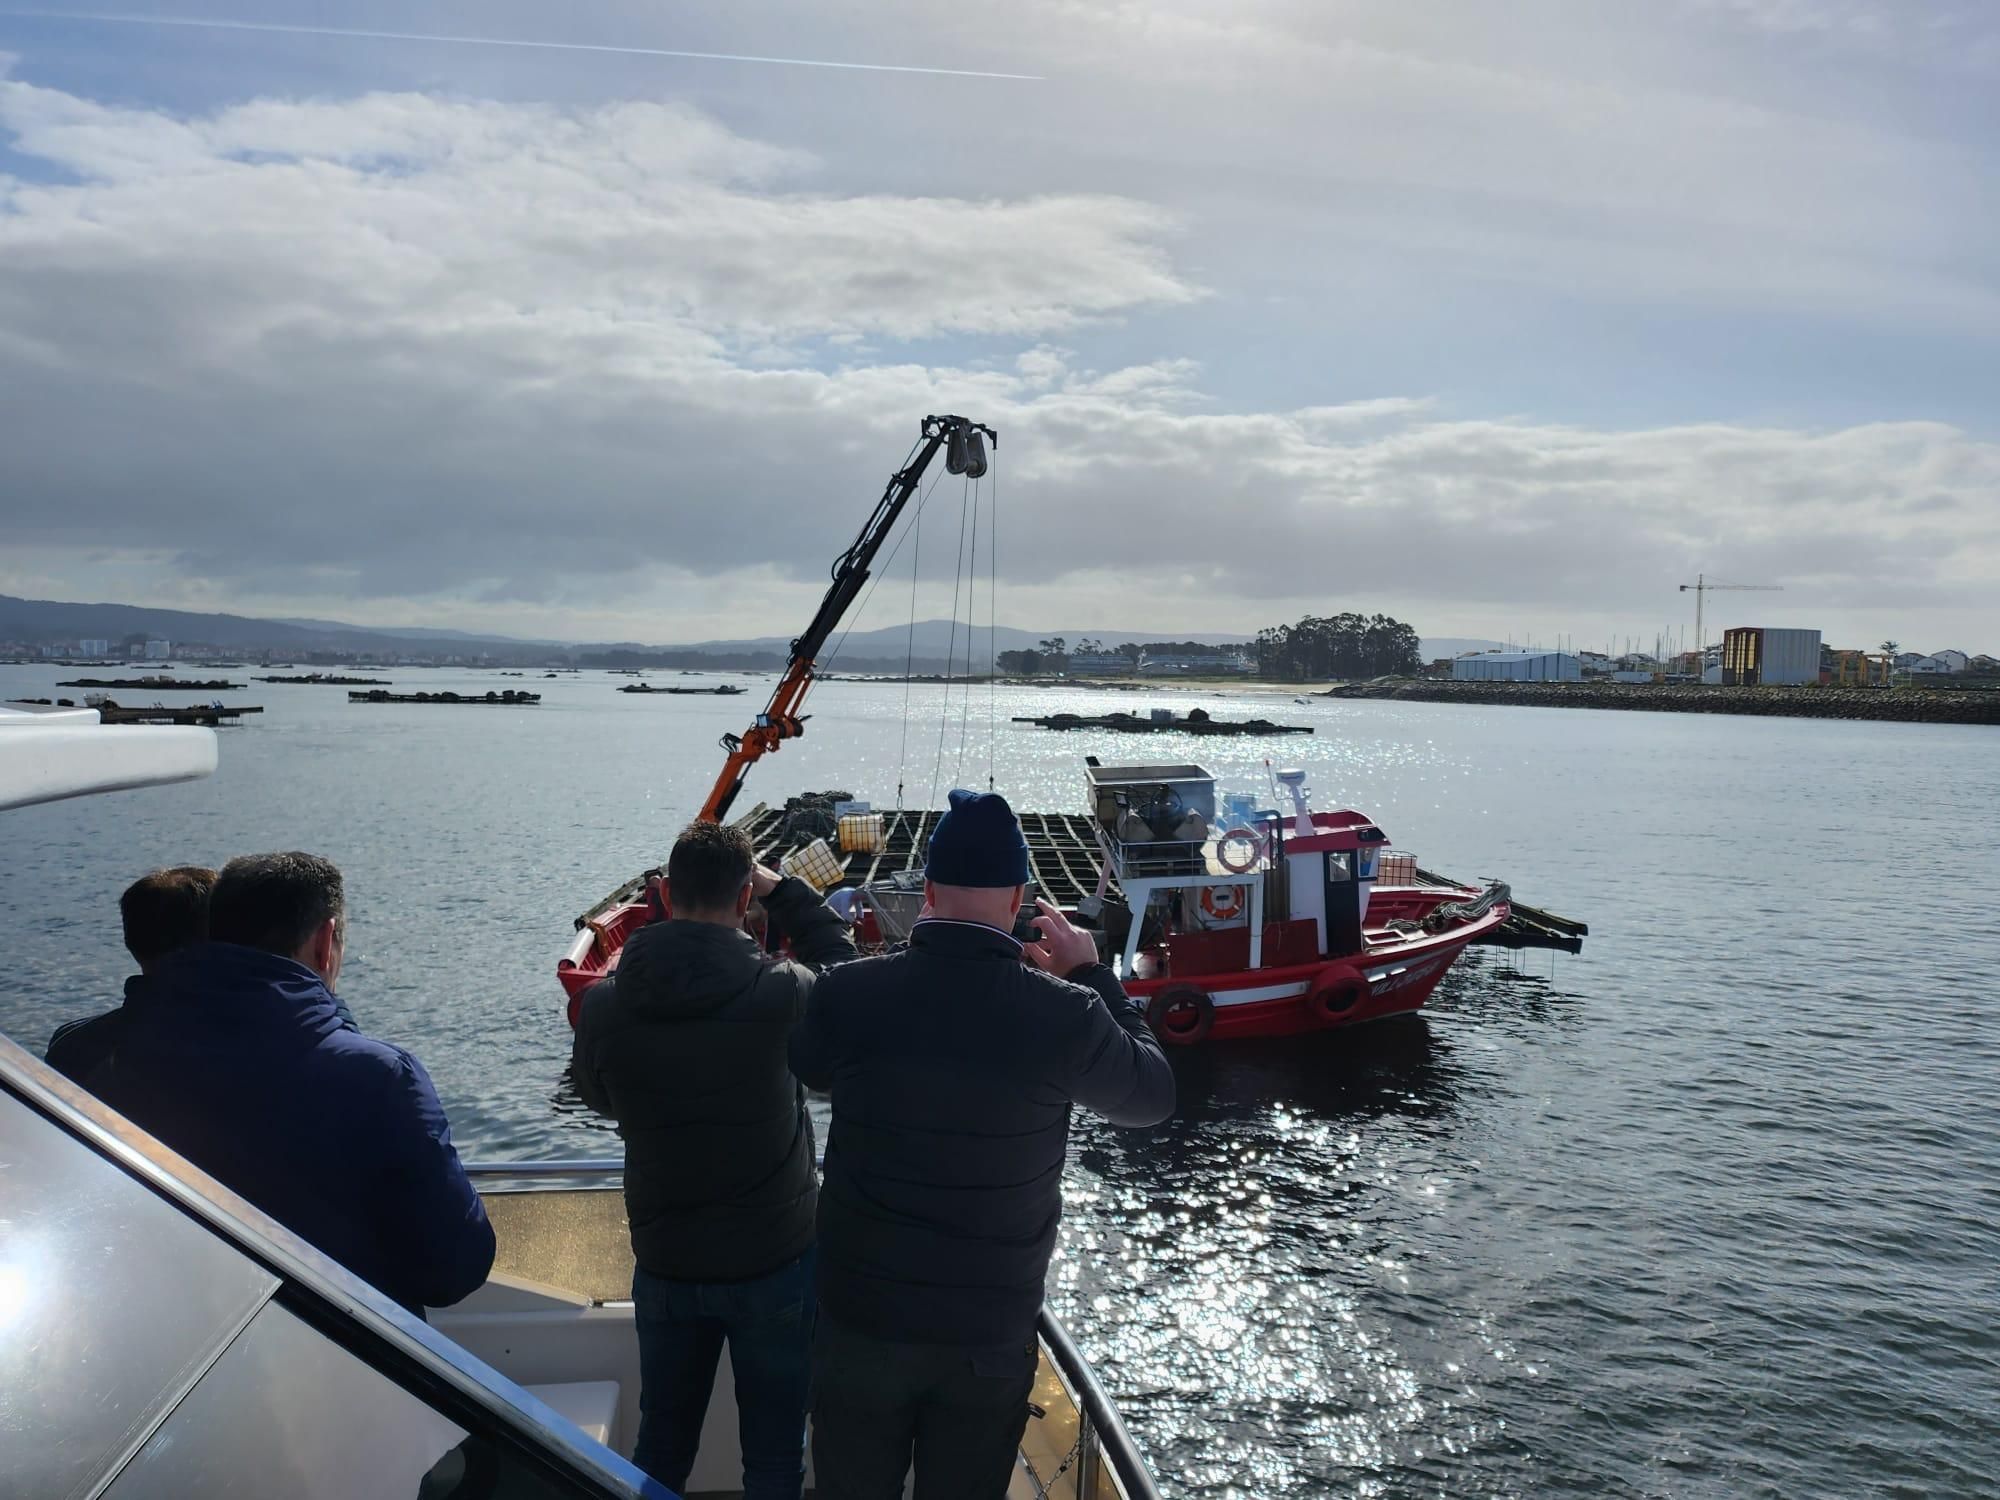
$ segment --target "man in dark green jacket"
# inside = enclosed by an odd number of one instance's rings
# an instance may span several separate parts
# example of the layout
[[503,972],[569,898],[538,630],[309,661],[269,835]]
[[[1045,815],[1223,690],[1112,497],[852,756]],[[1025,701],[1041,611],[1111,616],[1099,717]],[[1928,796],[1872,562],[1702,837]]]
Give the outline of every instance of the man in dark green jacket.
[[[624,946],[614,975],[585,993],[575,1037],[572,1075],[583,1101],[616,1121],[626,1144],[625,1196],[636,1263],[634,1290],[641,1356],[641,1422],[634,1462],[672,1490],[686,1488],[722,1345],[728,1342],[737,1396],[745,1500],[796,1500],[801,1492],[814,1294],[815,1143],[802,1089],[788,1068],[787,1044],[818,970],[856,955],[847,927],[806,884],[758,866],[745,834],[728,826],[696,822],[680,834],[666,867],[672,918],[643,928]],[[770,957],[743,929],[752,896],[763,903],[774,936],[791,942],[791,960]]]

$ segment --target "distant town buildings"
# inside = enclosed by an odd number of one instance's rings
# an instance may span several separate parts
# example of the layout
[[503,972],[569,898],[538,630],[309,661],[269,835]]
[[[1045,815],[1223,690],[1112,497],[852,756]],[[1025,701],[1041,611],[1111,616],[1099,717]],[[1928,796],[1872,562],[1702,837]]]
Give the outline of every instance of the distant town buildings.
[[1248,657],[1240,654],[1227,654],[1211,656],[1187,656],[1146,653],[1141,654],[1137,667],[1140,676],[1169,676],[1250,675],[1256,671],[1255,663]]
[[1123,653],[1112,651],[1075,651],[1067,655],[1067,669],[1071,674],[1092,675],[1126,675],[1134,669],[1134,661]]
[[[1970,669],[1973,660],[1964,651],[1948,649],[1925,656],[1917,657],[1907,663],[1906,669],[1912,673],[1926,675],[1963,673]],[[1899,665],[1903,664],[1899,658]]]

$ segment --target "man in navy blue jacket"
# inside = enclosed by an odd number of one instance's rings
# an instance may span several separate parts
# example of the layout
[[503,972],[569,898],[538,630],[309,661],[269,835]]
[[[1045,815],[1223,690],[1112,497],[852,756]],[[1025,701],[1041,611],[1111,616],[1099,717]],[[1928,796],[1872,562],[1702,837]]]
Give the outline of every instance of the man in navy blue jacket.
[[820,1500],[896,1500],[914,1464],[916,1500],[998,1500],[1007,1493],[1036,1370],[1036,1324],[1061,1214],[1061,1183],[1071,1111],[1079,1103],[1116,1125],[1152,1126],[1172,1113],[1175,1080],[1142,1014],[1098,956],[1093,938],[1042,902],[1038,938],[1024,945],[1010,934],[1029,876],[1028,851],[1016,817],[1001,796],[955,790],[927,849],[927,911],[905,950],[832,968],[818,980],[789,1046],[793,1072],[810,1088],[831,1091],[832,1115],[818,1209],[820,1319],[814,1345],[813,1453]]
[[170,956],[124,1007],[124,1022],[112,1059],[91,1080],[105,1102],[351,1271],[421,1317],[423,1307],[454,1304],[483,1283],[495,1258],[494,1232],[455,1152],[445,1115],[425,1069],[408,1052],[356,1030],[333,996],[345,943],[344,889],[337,867],[309,853],[280,853],[233,859],[222,870],[210,899],[209,940]]
[[[125,993],[127,1001],[148,985],[162,962],[170,955],[205,939],[208,934],[208,905],[217,872],[204,866],[179,866],[151,871],[126,889],[119,900],[124,943],[141,970],[126,980]],[[106,1012],[60,1025],[51,1038],[45,1056],[50,1065],[78,1084],[89,1087],[91,1076],[113,1053],[126,1017],[122,1006]]]

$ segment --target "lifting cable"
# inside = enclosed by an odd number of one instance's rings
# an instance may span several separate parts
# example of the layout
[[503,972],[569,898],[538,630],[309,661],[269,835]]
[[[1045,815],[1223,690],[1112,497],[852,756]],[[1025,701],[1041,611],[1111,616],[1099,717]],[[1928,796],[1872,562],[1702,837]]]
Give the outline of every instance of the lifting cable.
[[994,482],[988,504],[989,546],[989,761],[988,792],[995,790],[994,764],[997,747],[997,516],[999,508],[997,474],[997,446],[992,461],[991,473]]
[[[952,685],[955,656],[957,615],[961,590],[965,580],[964,562],[967,514],[972,492],[972,479],[968,476],[962,493],[961,512],[961,527],[955,557],[954,592],[951,610],[951,623],[942,696],[940,728],[929,805],[936,809],[938,785],[941,777],[942,756],[949,723],[949,699]],[[968,644],[968,669],[970,664],[970,648]]]
[[913,680],[914,638],[921,545],[920,534],[922,507],[921,501],[912,522],[911,534],[914,538],[909,618],[906,645],[905,697],[902,714],[896,808],[899,814],[903,809],[911,692]]
[[971,486],[970,552],[967,567],[967,669],[961,704],[961,736],[955,779],[960,785],[964,784],[963,774],[973,679],[973,660],[976,616],[977,542],[980,514],[981,488],[976,479]]

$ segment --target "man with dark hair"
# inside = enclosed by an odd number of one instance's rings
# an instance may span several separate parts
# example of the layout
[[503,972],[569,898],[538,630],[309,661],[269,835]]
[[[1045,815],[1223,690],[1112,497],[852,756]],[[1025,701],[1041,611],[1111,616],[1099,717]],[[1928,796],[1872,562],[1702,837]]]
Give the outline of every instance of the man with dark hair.
[[[119,898],[124,942],[141,972],[126,979],[125,992],[128,1003],[138,989],[149,984],[164,958],[207,937],[209,900],[217,872],[206,867],[184,866],[153,870],[129,886]],[[63,1024],[52,1036],[45,1055],[49,1065],[86,1088],[93,1073],[112,1054],[122,1030],[125,1013],[123,1006],[92,1017]]]
[[[814,1136],[803,1093],[787,1066],[785,1046],[819,971],[855,956],[847,927],[805,883],[759,866],[746,835],[735,827],[697,822],[681,832],[666,865],[671,919],[645,926],[624,945],[615,974],[585,993],[575,1035],[572,1077],[583,1101],[616,1121],[626,1144],[625,1196],[635,1258],[634,1295],[641,1356],[641,1419],[634,1462],[672,1490],[683,1490],[691,1472],[722,1346],[729,1344],[738,1410],[744,1500],[797,1500],[801,1492],[814,1301],[812,1251],[816,1195]],[[791,942],[791,960],[770,957],[743,929],[752,898],[762,901],[774,937]]]
[[457,1302],[484,1282],[496,1253],[493,1232],[453,1148],[448,1123],[426,1071],[408,1052],[356,1030],[333,995],[344,955],[346,914],[341,872],[324,858],[292,851],[230,860],[215,883],[209,910],[210,938],[163,963],[154,983],[133,998],[115,1054],[93,1083],[105,1102],[412,1312]]
[[1036,1323],[1061,1214],[1061,1183],[1071,1111],[1079,1103],[1115,1125],[1152,1126],[1172,1113],[1175,1079],[1141,1012],[1098,956],[1094,938],[1042,901],[1034,939],[1024,944],[1011,935],[1031,872],[1020,823],[1002,796],[954,789],[927,851],[926,909],[904,950],[847,965],[822,980],[790,1045],[794,1072],[808,1087],[831,1090],[832,1116],[818,1216],[820,1317],[814,1349],[813,1444],[817,1491],[822,1500],[894,1500],[914,1463],[916,1500],[999,1500],[1007,1493],[1036,1375]]

